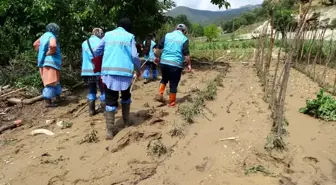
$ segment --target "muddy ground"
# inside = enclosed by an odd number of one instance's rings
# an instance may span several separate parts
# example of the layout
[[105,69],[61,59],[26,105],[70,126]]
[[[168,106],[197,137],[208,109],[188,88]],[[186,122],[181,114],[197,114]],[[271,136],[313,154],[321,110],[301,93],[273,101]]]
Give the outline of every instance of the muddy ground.
[[[0,115],[3,122],[16,119],[22,119],[25,126],[0,134],[0,185],[86,185],[90,184],[101,185],[221,185],[276,185],[280,184],[291,185],[329,185],[336,184],[336,131],[335,123],[321,121],[299,113],[298,109],[305,105],[305,99],[314,97],[319,87],[302,73],[292,70],[286,104],[286,117],[289,123],[288,129],[289,135],[284,138],[288,144],[288,150],[282,153],[274,151],[268,153],[264,148],[272,123],[268,106],[262,99],[263,93],[252,63],[247,65],[230,63],[230,67],[221,65],[211,69],[204,66],[197,66],[193,73],[184,73],[179,89],[178,98],[179,106],[192,99],[197,89],[205,89],[207,82],[216,78],[219,73],[225,73],[223,80],[223,87],[219,86],[215,101],[208,101],[201,114],[195,119],[193,124],[186,123],[178,112],[179,107],[170,108],[152,100],[158,89],[158,81],[144,85],[142,80],[137,82],[132,94],[133,98],[131,113],[134,125],[128,128],[122,129],[112,141],[105,141],[105,124],[103,114],[98,114],[92,118],[88,117],[87,108],[82,109],[86,102],[85,98],[87,90],[82,89],[66,96],[60,108],[52,109],[44,109],[41,102],[28,106],[9,107],[8,115]],[[31,131],[40,128],[44,128],[54,132],[54,136],[41,135],[31,136]],[[64,121],[73,123],[71,128],[61,129],[54,122],[46,124],[46,120]],[[121,125],[121,110],[117,115],[117,124]]]

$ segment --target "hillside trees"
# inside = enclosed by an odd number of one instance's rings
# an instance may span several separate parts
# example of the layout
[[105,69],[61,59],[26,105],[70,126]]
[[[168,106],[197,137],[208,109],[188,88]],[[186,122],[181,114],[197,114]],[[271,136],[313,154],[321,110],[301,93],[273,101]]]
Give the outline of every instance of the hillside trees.
[[81,43],[87,38],[93,27],[101,27],[106,31],[113,29],[120,18],[126,16],[132,20],[133,24],[133,31],[137,39],[142,39],[150,32],[156,31],[168,20],[163,14],[164,11],[171,8],[175,5],[172,0],[166,0],[165,4],[162,0],[125,0],[116,0],[112,1],[106,0],[2,0],[0,4],[0,38],[1,42],[0,49],[0,65],[4,65],[8,66],[10,60],[12,61],[10,66],[16,69],[16,76],[23,76],[31,74],[36,71],[36,54],[32,48],[32,42],[45,32],[45,27],[48,23],[53,22],[57,23],[61,27],[60,40],[63,55],[65,56],[64,67],[70,69],[79,69],[80,61]]
[[293,7],[297,4],[297,0],[283,0],[277,3],[273,3],[273,2],[269,0],[265,0],[262,4],[260,8],[257,8],[250,12],[245,13],[238,17],[234,18],[234,19],[229,21],[225,21],[221,23],[221,26],[224,32],[230,33],[235,31],[241,27],[244,26],[250,25],[258,22],[263,21],[269,18],[269,13],[270,9],[274,8],[276,10],[284,10],[287,12],[292,11]]

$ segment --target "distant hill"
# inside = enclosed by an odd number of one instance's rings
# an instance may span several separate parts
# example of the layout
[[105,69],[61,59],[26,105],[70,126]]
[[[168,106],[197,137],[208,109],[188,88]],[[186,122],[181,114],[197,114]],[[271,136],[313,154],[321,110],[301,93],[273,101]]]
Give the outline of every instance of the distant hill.
[[248,5],[236,9],[232,9],[221,11],[216,11],[198,10],[183,6],[179,6],[171,10],[166,13],[167,16],[175,17],[182,14],[186,15],[191,22],[193,23],[197,23],[205,25],[206,24],[216,23],[227,20],[230,20],[244,13],[252,10],[255,8],[259,7],[261,5]]

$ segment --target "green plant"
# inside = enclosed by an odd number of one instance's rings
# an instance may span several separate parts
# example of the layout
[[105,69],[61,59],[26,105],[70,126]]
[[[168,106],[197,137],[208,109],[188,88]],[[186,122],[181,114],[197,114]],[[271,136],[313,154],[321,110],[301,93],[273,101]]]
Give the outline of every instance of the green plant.
[[217,86],[221,86],[222,85],[222,81],[223,75],[219,74],[213,81],[210,81],[205,89],[196,92],[196,96],[193,99],[192,103],[185,103],[180,106],[179,107],[179,112],[187,122],[192,123],[193,121],[193,117],[200,114],[202,111],[202,107],[206,106],[205,105],[205,101],[207,100],[208,101],[213,100],[216,98],[217,92]]
[[220,31],[217,27],[217,25],[213,24],[210,25],[206,27],[205,26],[204,33],[204,34],[207,38],[207,40],[211,42],[212,41],[217,38],[218,38]]
[[328,95],[325,94],[323,89],[321,89],[317,94],[316,99],[307,100],[306,102],[306,106],[300,109],[300,112],[318,118],[328,121],[336,121],[336,101],[332,96]]
[[245,169],[245,175],[249,175],[249,174],[261,172],[262,173],[266,176],[271,176],[274,174],[272,173],[267,169],[263,166],[262,165],[258,165],[256,166],[252,166],[248,168]]

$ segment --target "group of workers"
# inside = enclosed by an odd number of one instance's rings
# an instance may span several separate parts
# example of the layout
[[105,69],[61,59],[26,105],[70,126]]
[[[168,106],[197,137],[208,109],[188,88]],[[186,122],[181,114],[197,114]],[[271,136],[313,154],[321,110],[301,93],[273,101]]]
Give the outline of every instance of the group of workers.
[[[89,93],[87,97],[89,104],[89,116],[95,115],[95,102],[97,98],[97,86],[101,92],[100,99],[101,107],[103,108],[106,121],[106,139],[111,140],[119,130],[115,124],[115,115],[119,105],[118,101],[120,92],[120,102],[122,110],[122,115],[125,127],[132,125],[129,117],[131,101],[131,88],[134,78],[140,78],[142,74],[146,84],[150,81],[151,71],[153,80],[158,80],[158,64],[162,75],[159,87],[159,91],[155,98],[157,101],[164,102],[164,92],[167,84],[169,81],[170,92],[168,105],[172,107],[176,106],[176,98],[177,88],[184,68],[186,63],[187,71],[191,72],[191,62],[189,50],[189,42],[186,36],[187,28],[184,24],[179,24],[173,32],[168,33],[160,40],[158,44],[155,43],[155,34],[150,34],[143,43],[144,58],[145,62],[142,67],[138,52],[136,46],[135,36],[131,33],[132,24],[129,18],[122,18],[118,23],[117,28],[104,34],[103,30],[99,28],[94,28],[91,37],[82,43],[82,70],[81,75],[86,83],[89,85]],[[62,90],[60,82],[60,72],[62,64],[62,59],[58,36],[60,29],[56,23],[51,23],[46,26],[46,32],[39,39],[34,42],[34,46],[38,53],[38,65],[43,83],[44,87],[42,93],[44,99],[47,107],[56,107],[59,101]],[[101,70],[99,71],[95,70],[96,65],[92,62],[95,57],[102,57]]]

